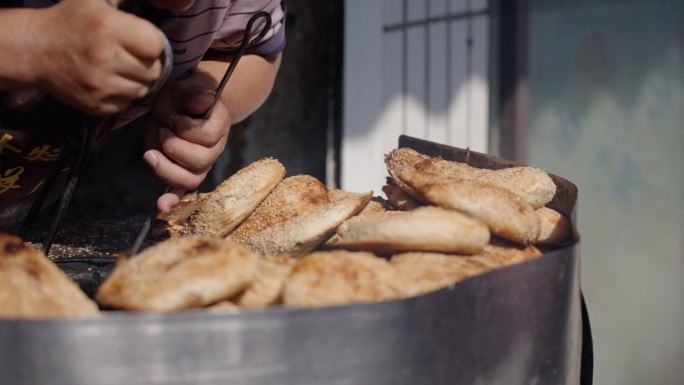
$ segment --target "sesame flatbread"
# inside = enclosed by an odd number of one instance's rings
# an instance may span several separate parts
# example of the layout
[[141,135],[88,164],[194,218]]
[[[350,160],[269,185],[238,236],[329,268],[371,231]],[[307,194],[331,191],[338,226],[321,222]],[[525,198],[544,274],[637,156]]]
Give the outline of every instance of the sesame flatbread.
[[490,232],[488,226],[480,220],[454,210],[431,206],[425,206],[383,219],[371,221],[360,221],[350,224],[337,243],[338,247],[353,250],[360,250],[384,253],[394,253],[410,251],[422,251],[471,254],[481,251],[490,239]]
[[385,194],[389,203],[397,210],[408,211],[412,210],[424,204],[414,198],[403,189],[397,185],[393,183],[382,186],[382,190]]
[[389,206],[389,204],[377,197],[370,200],[366,206],[356,215],[349,218],[337,227],[336,232],[332,237],[325,242],[324,247],[334,247],[351,225],[362,222],[367,222],[383,220],[397,215],[401,215],[403,211],[392,210]]
[[96,299],[99,304],[107,308],[141,311],[173,311],[204,306],[224,300],[244,290],[252,282],[256,275],[256,255],[240,244],[223,239],[205,236],[185,236],[187,237],[167,239],[144,250],[132,258],[120,258],[112,272],[97,290]]
[[165,211],[158,213],[152,231],[158,234],[165,232],[171,237],[179,237],[186,230],[188,217],[199,207],[200,199],[205,195],[197,192],[193,192],[182,197],[178,203]]
[[438,174],[458,179],[471,180],[499,187],[514,193],[534,208],[542,207],[552,201],[556,192],[556,185],[548,173],[540,169],[527,166],[519,166],[493,170],[474,167],[464,163],[445,160],[439,157],[432,157],[417,163],[415,169],[422,172]]
[[368,203],[372,196],[372,191],[364,194],[350,194],[345,197],[316,208],[309,212],[296,217],[288,221],[274,225],[254,235],[243,243],[262,256],[271,257],[299,257],[312,251],[332,236],[339,225],[349,218],[359,213]]
[[282,303],[282,292],[284,284],[291,272],[297,260],[291,258],[283,259],[275,259],[259,258],[257,264],[257,274],[255,279],[249,286],[235,301],[238,306],[247,307],[262,307]]
[[524,246],[500,240],[493,239],[481,252],[473,255],[452,254],[421,252],[410,252],[394,254],[389,262],[412,281],[411,289],[421,293],[429,292],[443,288],[464,280],[499,268],[539,257],[543,254],[533,245]]
[[480,266],[469,264],[469,256],[424,252],[408,252],[394,255],[389,262],[411,280],[411,287],[417,290],[417,294],[421,294],[437,290],[451,285],[480,273],[484,270]]
[[379,301],[393,299],[407,294],[410,281],[384,259],[378,257],[370,253],[337,250],[328,252],[316,252],[305,256],[300,259],[285,284],[283,295],[283,301],[286,306],[295,307],[304,307]]
[[284,179],[265,199],[247,219],[238,226],[228,237],[236,242],[244,242],[253,235],[276,224],[284,222],[295,217],[309,212],[316,208],[329,202],[328,189],[317,179],[309,175],[296,175]]
[[487,224],[492,234],[522,244],[534,243],[539,235],[539,221],[532,207],[516,195],[505,189],[494,186],[473,181],[453,178],[437,174],[422,172],[415,170],[408,170],[398,175],[402,180],[420,193],[423,197],[434,205],[459,211],[481,220]]
[[394,149],[385,154],[384,159],[388,172],[394,183],[412,197],[420,202],[425,202],[425,200],[421,195],[421,194],[399,177],[400,174],[409,170],[414,170],[419,163],[430,158],[430,157],[408,147],[401,147],[403,148]]
[[207,235],[217,237],[223,237],[232,231],[249,216],[266,197],[272,192],[285,176],[286,171],[280,162],[272,158],[263,158],[245,167],[223,182],[212,191],[199,199],[197,209],[188,217],[187,225],[183,231],[182,235]]
[[534,245],[522,245],[500,239],[493,239],[490,243],[483,248],[483,250],[472,258],[473,261],[482,261],[480,263],[490,267],[495,268],[507,265],[513,264],[542,256],[542,252]]
[[475,180],[482,183],[488,184],[506,189],[511,192],[520,197],[534,208],[540,208],[552,201],[556,193],[556,185],[549,175],[544,171],[537,168],[525,166],[519,166],[495,170],[477,177]]
[[32,246],[23,242],[21,238],[10,234],[0,233],[0,318],[43,318],[60,317],[91,316],[99,314],[99,309],[96,303],[88,298],[78,285],[73,281],[56,265],[39,250]]

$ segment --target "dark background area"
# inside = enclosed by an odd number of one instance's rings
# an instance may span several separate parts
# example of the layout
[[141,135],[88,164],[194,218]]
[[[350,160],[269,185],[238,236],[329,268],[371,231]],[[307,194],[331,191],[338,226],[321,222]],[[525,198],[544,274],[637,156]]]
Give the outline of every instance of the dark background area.
[[[342,46],[343,36],[343,0],[287,0],[286,43],[279,74],[272,93],[264,105],[249,118],[231,128],[228,145],[199,190],[203,192],[209,191],[238,170],[256,160],[269,156],[278,159],[285,167],[289,175],[309,174],[329,185],[336,185],[335,177],[326,179],[326,157],[329,152],[336,158],[341,123],[340,118]],[[79,181],[70,209],[70,216],[89,219],[114,219],[149,213],[165,187],[146,166],[141,157],[145,150],[142,141],[142,134],[145,121],[141,120],[112,133],[106,144],[95,153]]]

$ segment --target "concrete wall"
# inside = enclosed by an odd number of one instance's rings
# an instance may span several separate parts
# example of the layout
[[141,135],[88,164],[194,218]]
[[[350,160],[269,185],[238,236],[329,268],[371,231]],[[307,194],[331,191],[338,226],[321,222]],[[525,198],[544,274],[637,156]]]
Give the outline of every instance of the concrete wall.
[[529,41],[531,100],[528,162],[574,181],[579,187],[578,223],[581,236],[582,282],[595,337],[595,385],[684,384],[684,192],[684,4],[681,0],[577,1],[531,0]]

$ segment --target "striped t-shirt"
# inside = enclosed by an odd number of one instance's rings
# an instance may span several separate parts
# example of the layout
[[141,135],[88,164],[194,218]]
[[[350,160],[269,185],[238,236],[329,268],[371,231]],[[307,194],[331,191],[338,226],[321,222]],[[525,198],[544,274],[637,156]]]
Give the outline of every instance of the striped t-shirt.
[[[284,24],[285,20],[284,0],[198,0],[187,10],[181,13],[176,13],[157,9],[144,0],[123,0],[119,8],[148,20],[154,24],[165,34],[171,45],[173,52],[173,67],[169,80],[180,79],[195,68],[208,50],[219,50],[229,52],[238,48],[242,41],[245,28],[251,16],[260,11],[265,11],[271,14],[271,27],[259,45],[247,51],[266,57],[274,57],[284,48],[285,42]],[[129,109],[119,114],[117,128],[141,116],[149,110],[149,106],[142,103],[134,103]],[[23,4],[27,7],[38,8],[54,5],[59,0],[25,0]],[[258,23],[253,26],[253,38],[262,30],[263,24]]]

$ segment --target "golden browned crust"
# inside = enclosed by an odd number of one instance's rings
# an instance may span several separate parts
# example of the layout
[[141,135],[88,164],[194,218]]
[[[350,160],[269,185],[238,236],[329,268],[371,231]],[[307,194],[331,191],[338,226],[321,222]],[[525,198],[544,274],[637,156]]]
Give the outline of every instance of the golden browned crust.
[[358,221],[349,225],[347,230],[342,234],[337,246],[345,249],[370,251],[384,253],[393,253],[411,251],[425,251],[451,253],[473,254],[481,251],[490,239],[490,232],[486,224],[480,220],[456,211],[433,206],[425,206],[383,219],[372,221]]
[[329,202],[333,202],[338,201],[343,199],[347,199],[350,196],[355,195],[358,193],[350,192],[345,190],[339,189],[332,189],[328,191]]
[[551,202],[556,193],[556,185],[549,175],[544,170],[526,166],[519,166],[495,170],[477,177],[475,180],[479,182],[488,184],[506,189],[520,197],[534,208],[540,208]]
[[211,192],[199,199],[198,207],[188,218],[186,227],[182,235],[208,235],[222,238],[232,231],[253,212],[256,208],[272,191],[285,176],[286,171],[280,162],[272,158],[263,158],[242,169],[219,185]]
[[390,261],[399,271],[410,279],[412,283],[411,288],[419,293],[424,293],[436,290],[456,283],[461,281],[496,269],[541,256],[542,254],[536,247],[531,245],[523,246],[500,240],[493,239],[481,252],[473,255],[450,254],[423,252],[410,252],[395,254]]
[[569,219],[551,208],[543,207],[535,210],[540,222],[540,234],[535,244],[546,246],[561,246],[572,239],[573,231],[571,222]]
[[418,207],[422,206],[422,203],[414,198],[409,194],[404,191],[401,187],[392,183],[382,186],[382,190],[385,194],[389,203],[397,210],[408,211],[412,210]]
[[166,210],[157,214],[153,230],[154,232],[158,233],[162,231],[167,231],[170,237],[180,237],[187,225],[187,218],[199,207],[200,198],[207,194],[193,192],[182,197],[177,204]]
[[[542,256],[542,252],[534,245],[522,245],[510,242],[500,239],[492,239],[490,243],[479,253],[474,257],[479,257],[484,261],[489,261],[491,267],[499,267],[505,265],[516,263],[536,258]],[[474,261],[478,261],[478,258],[473,258]]]
[[469,264],[470,256],[425,252],[407,252],[394,255],[389,262],[394,266],[411,281],[410,287],[414,290],[415,294],[421,294],[444,288],[482,272],[484,270],[480,266]]
[[433,204],[442,207],[456,210],[465,213],[483,221],[489,226],[491,233],[512,241],[524,244],[534,243],[539,235],[539,222],[533,208],[516,195],[505,189],[469,180],[457,179],[441,175],[412,170],[408,170],[401,173],[399,177]]
[[228,298],[244,290],[254,279],[256,272],[256,255],[240,244],[223,239],[206,236],[188,236],[165,240],[144,250],[131,259],[121,258],[111,273],[98,289],[95,299],[103,306],[109,308],[143,311],[175,311],[188,308],[205,306]]
[[382,220],[397,215],[401,215],[401,211],[392,210],[386,202],[378,197],[376,197],[371,199],[365,207],[356,215],[349,218],[337,227],[335,234],[324,243],[324,247],[334,247],[351,224],[362,222]]
[[438,174],[459,179],[471,180],[503,188],[517,195],[534,208],[542,207],[551,202],[556,192],[556,185],[547,172],[537,168],[526,166],[521,166],[492,170],[477,168],[461,162],[448,161],[438,157],[427,159],[416,164],[415,169],[424,172]]
[[296,217],[288,221],[274,225],[254,235],[245,241],[246,245],[262,256],[275,257],[299,257],[312,251],[330,237],[341,223],[360,212],[368,203],[372,196],[372,191],[364,194],[350,194],[346,197],[315,208],[314,210]]
[[360,252],[352,252],[337,250],[328,252],[316,252],[303,257],[299,260],[290,276],[286,281],[283,293],[283,301],[286,306],[296,307],[317,306],[363,302],[372,302],[397,298],[407,293],[410,281],[385,260],[370,253]]
[[384,159],[388,172],[394,183],[412,197],[420,202],[425,202],[425,199],[414,188],[403,181],[399,176],[403,172],[410,170],[414,170],[419,163],[430,158],[430,157],[410,148],[402,147],[403,148],[394,149],[385,154]]
[[329,202],[328,189],[317,179],[309,175],[296,175],[284,179],[266,198],[247,219],[238,226],[228,237],[235,241],[243,243],[251,236],[267,228],[311,211],[316,208]]
[[250,286],[234,301],[238,306],[247,307],[262,307],[282,303],[282,292],[284,284],[293,269],[296,259],[289,258],[285,259],[275,259],[259,258],[257,264],[257,276]]
[[433,157],[424,160],[416,164],[415,169],[421,171],[431,173],[439,174],[459,179],[476,179],[492,172],[492,170],[474,167],[462,162],[450,161],[444,159],[440,157]]
[[336,202],[345,200],[354,199],[354,197],[366,197],[368,194],[368,192],[363,192],[361,193],[348,191],[340,189],[332,189],[328,191],[329,202]]
[[88,298],[78,285],[73,281],[57,266],[39,250],[23,242],[19,237],[8,234],[0,233],[0,317],[11,318],[39,318],[85,316],[97,315],[99,311],[97,304]]

